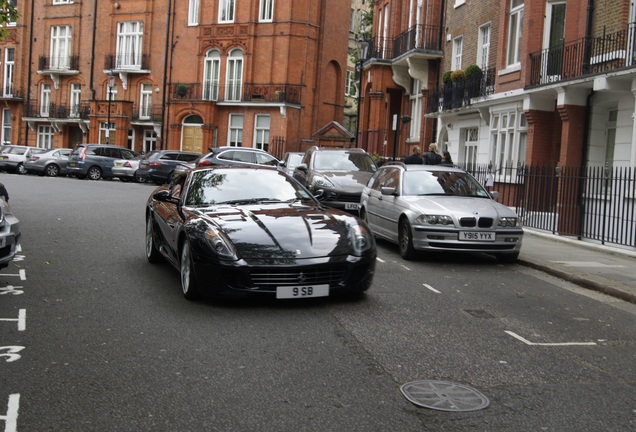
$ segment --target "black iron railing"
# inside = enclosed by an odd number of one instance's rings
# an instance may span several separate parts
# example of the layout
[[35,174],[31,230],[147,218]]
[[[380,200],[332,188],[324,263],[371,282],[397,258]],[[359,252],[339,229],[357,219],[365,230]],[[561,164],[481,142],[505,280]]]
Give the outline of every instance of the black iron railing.
[[463,166],[483,184],[499,193],[499,202],[513,208],[522,219],[523,225],[561,235],[636,248],[636,167],[561,167],[556,164],[545,165],[524,165],[494,169],[488,165]]
[[169,86],[169,94],[172,101],[177,101],[181,100],[188,101],[234,102],[271,103],[278,103],[301,104],[302,85],[267,83],[269,84],[245,83],[240,83],[232,85],[222,85],[212,82],[204,83],[174,83]]
[[26,106],[26,117],[36,118],[59,119],[78,119],[87,120],[90,113],[90,106],[87,102],[77,105],[53,104],[55,103],[46,104],[32,103]]
[[157,123],[158,122],[162,122],[162,105],[134,105],[132,109],[132,121],[149,122]]
[[38,64],[38,70],[43,71],[75,71],[79,70],[79,55],[71,55],[69,56],[40,56]]
[[140,70],[144,71],[150,69],[149,54],[134,54],[120,53],[118,54],[109,54],[105,56],[104,67],[107,70],[127,70],[131,71]]
[[453,82],[437,88],[429,94],[427,112],[432,112],[443,111],[465,107],[470,105],[473,98],[486,96],[494,93],[494,88],[496,73],[495,68],[489,68],[482,75],[469,78],[464,80]]
[[531,73],[529,86],[537,86],[609,71],[625,67],[636,66],[636,23],[630,23],[626,29],[613,33],[604,33],[598,36],[587,37],[549,48],[530,54],[530,67]]
[[361,60],[365,61],[371,59],[390,60],[394,59],[412,51],[426,51],[438,53],[441,57],[442,51],[440,41],[440,28],[436,26],[417,25],[393,38],[387,38],[376,36],[369,41],[369,48],[366,52],[366,56]]

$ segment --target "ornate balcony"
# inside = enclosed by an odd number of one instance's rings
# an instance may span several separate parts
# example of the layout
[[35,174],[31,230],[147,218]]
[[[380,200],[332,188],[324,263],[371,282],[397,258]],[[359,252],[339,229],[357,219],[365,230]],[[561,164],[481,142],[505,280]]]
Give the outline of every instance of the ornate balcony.
[[260,103],[293,104],[299,105],[301,101],[302,85],[282,84],[267,84],[245,83],[234,85],[215,85],[212,83],[174,83],[169,85],[169,97],[172,102],[185,101],[208,101],[218,103],[236,102],[237,103]]
[[494,93],[494,88],[496,72],[495,68],[490,68],[485,71],[481,77],[478,76],[460,81],[453,82],[437,88],[429,94],[427,112],[430,113],[440,111],[463,108],[471,105],[473,98],[486,96]]

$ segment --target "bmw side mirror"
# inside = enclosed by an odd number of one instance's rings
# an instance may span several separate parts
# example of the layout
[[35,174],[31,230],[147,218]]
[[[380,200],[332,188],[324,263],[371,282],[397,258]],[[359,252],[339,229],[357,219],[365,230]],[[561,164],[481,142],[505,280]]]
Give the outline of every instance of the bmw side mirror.
[[497,201],[499,196],[499,192],[497,191],[492,191],[490,192],[489,192],[491,197],[492,197],[493,200]]
[[395,195],[396,189],[395,187],[381,187],[381,189],[380,191],[382,195]]

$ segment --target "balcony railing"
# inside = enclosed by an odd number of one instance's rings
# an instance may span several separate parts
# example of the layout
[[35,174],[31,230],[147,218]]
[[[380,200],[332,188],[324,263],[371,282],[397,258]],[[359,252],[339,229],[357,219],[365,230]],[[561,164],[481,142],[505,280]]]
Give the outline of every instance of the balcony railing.
[[38,70],[43,71],[75,71],[79,70],[79,56],[75,55],[69,56],[39,56]]
[[132,121],[151,122],[155,123],[162,122],[162,105],[150,105],[152,106],[144,105],[134,105],[132,113]]
[[626,29],[615,33],[604,33],[599,36],[587,37],[549,48],[530,54],[530,65],[531,69],[530,86],[537,86],[609,71],[626,67],[632,67],[636,65],[636,23],[630,23]]
[[45,104],[33,103],[26,106],[26,117],[36,118],[57,119],[78,119],[87,120],[90,113],[90,105],[86,103],[83,103],[79,105],[71,105]]
[[0,98],[23,99],[24,97],[23,90],[17,88],[11,84],[3,86],[2,90],[2,94],[0,94]]
[[188,101],[235,102],[270,103],[286,103],[299,105],[301,101],[302,85],[284,84],[267,84],[245,83],[234,85],[215,85],[211,83],[204,84],[200,83],[175,83],[170,85],[169,90],[170,100],[175,101],[183,100]]
[[439,26],[432,26],[417,25],[394,38],[374,37],[370,42],[369,48],[366,53],[367,55],[362,60],[368,60],[372,58],[383,60],[391,60],[412,51],[432,51],[439,52],[441,57],[440,36]]
[[471,105],[473,98],[486,96],[494,93],[494,88],[496,73],[495,68],[489,68],[481,77],[477,76],[460,81],[453,82],[437,88],[429,94],[427,112],[434,112],[462,108]]
[[109,54],[105,56],[105,61],[104,68],[107,70],[123,70],[127,71],[144,70],[150,70],[149,55],[145,54],[133,54],[121,53],[119,54]]

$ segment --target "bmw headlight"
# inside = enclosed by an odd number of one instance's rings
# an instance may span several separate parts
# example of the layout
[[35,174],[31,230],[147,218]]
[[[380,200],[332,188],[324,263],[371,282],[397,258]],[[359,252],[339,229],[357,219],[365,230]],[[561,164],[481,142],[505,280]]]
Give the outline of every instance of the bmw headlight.
[[453,219],[447,215],[436,215],[424,214],[416,217],[416,223],[424,225],[454,225]]
[[354,225],[349,228],[348,236],[349,234],[349,241],[351,245],[353,251],[353,255],[358,256],[362,256],[364,252],[368,251],[372,247],[373,243],[372,239],[371,234],[368,229],[364,226],[358,225]]
[[325,178],[323,177],[317,177],[319,176],[313,178],[313,185],[314,189],[330,188],[334,188],[334,184]]
[[498,222],[498,226],[503,227],[515,227],[519,225],[519,221],[517,217],[501,217]]

